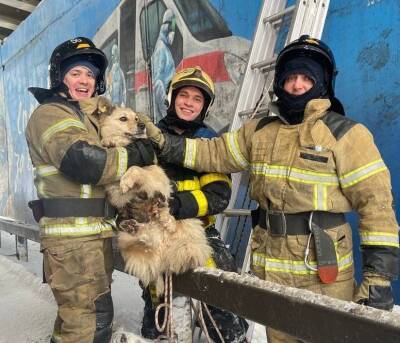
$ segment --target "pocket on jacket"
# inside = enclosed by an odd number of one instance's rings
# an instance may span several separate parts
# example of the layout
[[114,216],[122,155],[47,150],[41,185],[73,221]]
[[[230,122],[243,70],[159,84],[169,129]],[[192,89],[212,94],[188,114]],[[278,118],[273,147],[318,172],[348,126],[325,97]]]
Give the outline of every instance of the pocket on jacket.
[[333,156],[333,152],[329,150],[324,150],[320,151],[309,148],[301,147],[298,150],[296,158],[295,167],[303,169],[316,171],[320,172],[324,172],[335,173],[336,171],[336,167],[335,162]]

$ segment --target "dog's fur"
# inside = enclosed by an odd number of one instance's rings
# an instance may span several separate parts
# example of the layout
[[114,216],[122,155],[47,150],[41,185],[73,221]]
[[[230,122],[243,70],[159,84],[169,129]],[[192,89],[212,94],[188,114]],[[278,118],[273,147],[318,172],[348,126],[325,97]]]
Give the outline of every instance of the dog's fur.
[[[118,182],[105,187],[109,202],[116,207],[122,220],[117,220],[119,230],[118,245],[125,262],[126,271],[136,276],[146,285],[151,282],[156,282],[157,290],[161,294],[163,284],[162,277],[163,273],[181,273],[193,268],[204,265],[212,252],[209,246],[200,220],[196,219],[176,220],[169,214],[168,200],[172,191],[169,179],[161,167],[154,165],[144,167],[131,166]],[[112,107],[106,99],[100,98],[98,109],[101,140],[102,145],[109,147],[116,146],[126,146],[135,139],[146,137],[144,126],[139,123],[138,115],[129,108]]]

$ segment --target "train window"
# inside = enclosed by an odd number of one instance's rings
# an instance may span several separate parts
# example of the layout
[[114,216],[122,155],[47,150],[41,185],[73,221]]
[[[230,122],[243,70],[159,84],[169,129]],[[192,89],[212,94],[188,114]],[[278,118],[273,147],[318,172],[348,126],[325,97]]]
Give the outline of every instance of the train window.
[[140,16],[140,22],[141,34],[142,48],[145,60],[147,61],[153,53],[159,33],[166,7],[163,1],[155,1],[148,5],[143,7]]
[[221,16],[208,0],[175,0],[175,3],[185,22],[192,35],[199,41],[204,42],[209,40],[231,36],[232,34],[223,18]]

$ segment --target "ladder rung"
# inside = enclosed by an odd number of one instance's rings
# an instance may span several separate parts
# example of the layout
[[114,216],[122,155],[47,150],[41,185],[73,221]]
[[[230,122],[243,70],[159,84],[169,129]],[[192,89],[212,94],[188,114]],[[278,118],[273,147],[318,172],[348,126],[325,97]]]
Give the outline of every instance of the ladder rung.
[[251,65],[251,69],[262,69],[263,72],[269,71],[273,69],[275,67],[276,57],[272,58],[273,59],[258,62]]
[[263,23],[265,24],[268,23],[272,23],[277,21],[284,17],[287,14],[291,12],[295,9],[296,6],[294,5],[287,7],[284,11],[276,13],[276,14],[270,16],[263,19]]
[[246,216],[250,216],[251,214],[251,210],[243,209],[225,209],[223,213],[226,217]]
[[[253,114],[254,113],[254,109],[249,109],[241,111],[238,114],[241,118],[249,116]],[[269,112],[269,109],[265,107],[260,107],[256,112],[257,115],[266,114]]]

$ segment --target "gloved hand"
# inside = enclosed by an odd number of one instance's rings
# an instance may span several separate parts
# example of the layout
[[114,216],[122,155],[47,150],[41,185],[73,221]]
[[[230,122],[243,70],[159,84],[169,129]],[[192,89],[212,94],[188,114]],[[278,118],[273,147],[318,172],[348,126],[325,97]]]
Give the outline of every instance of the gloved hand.
[[169,204],[169,211],[172,216],[174,216],[178,213],[179,209],[181,206],[181,204],[178,198],[172,195],[169,200],[168,202]]
[[140,122],[145,124],[146,128],[146,133],[150,140],[161,150],[164,146],[165,140],[164,136],[162,132],[152,121],[148,116],[144,114],[138,113]]
[[386,277],[371,273],[364,273],[363,280],[356,290],[355,296],[353,297],[353,301],[361,304],[373,307],[378,309],[391,311],[394,305],[394,300],[390,280]]
[[128,157],[128,167],[135,165],[140,167],[145,166],[151,165],[155,163],[155,153],[153,145],[150,139],[137,139],[125,147],[127,149]]

